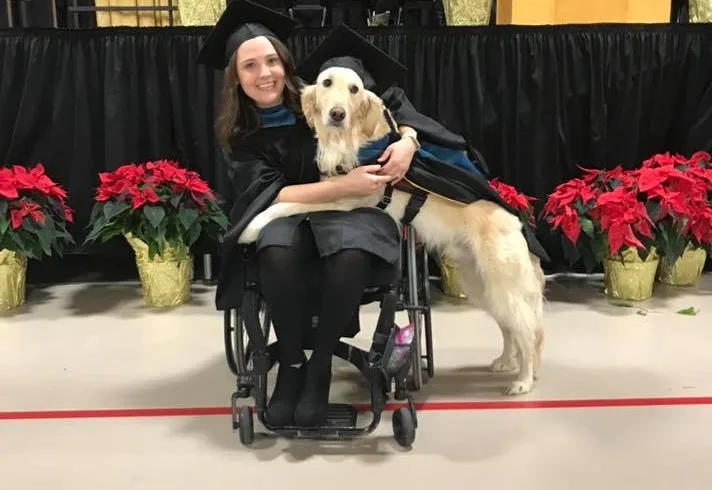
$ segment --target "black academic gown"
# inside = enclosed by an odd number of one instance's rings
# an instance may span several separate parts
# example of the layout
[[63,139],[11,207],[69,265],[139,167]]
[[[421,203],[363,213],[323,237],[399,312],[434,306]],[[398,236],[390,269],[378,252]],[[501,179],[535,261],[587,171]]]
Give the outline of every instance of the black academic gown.
[[[363,208],[347,212],[328,211],[280,218],[267,225],[260,234],[256,243],[247,246],[237,245],[237,239],[252,219],[270,205],[284,186],[318,182],[320,177],[315,160],[316,143],[312,130],[299,118],[295,124],[264,128],[242,140],[233,147],[228,163],[232,200],[229,212],[231,227],[222,246],[222,260],[216,296],[216,307],[221,310],[240,307],[247,282],[256,280],[255,255],[263,248],[271,246],[289,246],[295,244],[299,234],[305,232],[299,227],[308,227],[313,237],[316,250],[321,258],[346,249],[358,249],[366,251],[379,259],[374,262],[373,285],[388,285],[394,280],[400,255],[399,231],[395,222],[385,212],[373,207]],[[310,276],[318,285],[318,264],[310,257],[304,260],[313,265]],[[314,308],[318,308],[319,297],[315,297]]]

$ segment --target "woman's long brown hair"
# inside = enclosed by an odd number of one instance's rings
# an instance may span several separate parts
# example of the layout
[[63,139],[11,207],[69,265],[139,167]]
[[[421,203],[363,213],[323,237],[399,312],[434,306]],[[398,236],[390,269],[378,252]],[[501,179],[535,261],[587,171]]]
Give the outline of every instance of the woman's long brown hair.
[[[260,128],[260,120],[257,107],[254,103],[245,93],[238,83],[236,63],[237,49],[225,69],[221,95],[219,114],[216,123],[216,133],[219,143],[223,150],[229,153],[234,143],[239,139],[255,132]],[[295,65],[293,57],[286,46],[278,39],[271,37],[267,37],[275,49],[283,65],[285,74],[285,87],[283,97],[283,104],[296,115],[301,118],[301,110],[299,88],[299,83],[295,75]]]

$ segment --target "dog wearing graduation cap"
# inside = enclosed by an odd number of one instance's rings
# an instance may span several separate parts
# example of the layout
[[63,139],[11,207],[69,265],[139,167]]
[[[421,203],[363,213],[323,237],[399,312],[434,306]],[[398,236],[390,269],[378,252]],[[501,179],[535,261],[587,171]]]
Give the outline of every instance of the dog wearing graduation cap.
[[[348,211],[359,207],[378,206],[399,223],[412,223],[427,248],[444,254],[456,261],[462,273],[465,291],[470,299],[478,302],[495,320],[502,331],[504,343],[502,355],[492,362],[491,369],[496,372],[518,372],[516,379],[505,390],[512,395],[527,393],[532,389],[540,364],[544,331],[543,308],[545,279],[539,262],[549,258],[527,223],[523,223],[488,184],[486,179],[470,162],[465,152],[424,141],[415,156],[409,170],[400,182],[366,198],[350,197],[329,203],[311,204],[281,202],[274,204],[253,219],[240,236],[239,243],[252,243],[269,222],[284,216],[330,210]],[[398,133],[383,100],[371,90],[377,87],[376,80],[383,86],[389,86],[407,69],[350,29],[343,25],[335,29],[300,66],[299,73],[305,80],[317,80],[302,90],[302,110],[318,141],[317,162],[324,179],[332,178],[365,164],[372,164]]]

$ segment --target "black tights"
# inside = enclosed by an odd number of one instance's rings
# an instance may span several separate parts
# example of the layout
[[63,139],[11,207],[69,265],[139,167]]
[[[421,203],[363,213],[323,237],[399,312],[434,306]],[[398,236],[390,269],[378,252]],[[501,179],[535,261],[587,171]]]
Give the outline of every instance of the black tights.
[[[371,275],[373,256],[361,250],[345,250],[323,258],[319,257],[313,239],[308,240],[303,232],[301,241],[294,247],[271,246],[262,250],[259,257],[260,282],[263,296],[270,310],[279,346],[280,363],[290,365],[304,362],[304,334],[311,322],[311,305],[314,305],[312,294],[320,295],[319,325],[314,342],[312,363],[324,366],[329,363],[338,342],[353,319]],[[313,273],[315,263],[322,261],[322,281],[318,291],[312,291],[309,274]]]

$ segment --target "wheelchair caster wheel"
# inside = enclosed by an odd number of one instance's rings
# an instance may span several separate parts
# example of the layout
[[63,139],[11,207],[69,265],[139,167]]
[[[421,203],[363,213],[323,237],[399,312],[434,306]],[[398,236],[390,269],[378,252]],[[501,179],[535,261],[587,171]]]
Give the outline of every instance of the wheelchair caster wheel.
[[394,412],[392,420],[394,437],[397,443],[404,448],[410,448],[414,442],[415,436],[415,426],[413,418],[409,409],[405,408],[399,408]]
[[254,435],[253,414],[249,407],[244,406],[240,408],[239,415],[239,435],[241,443],[246,446],[251,444],[254,440]]
[[412,397],[408,397],[408,410],[413,420],[414,427],[417,429],[418,425],[417,411],[415,405],[415,403]]

